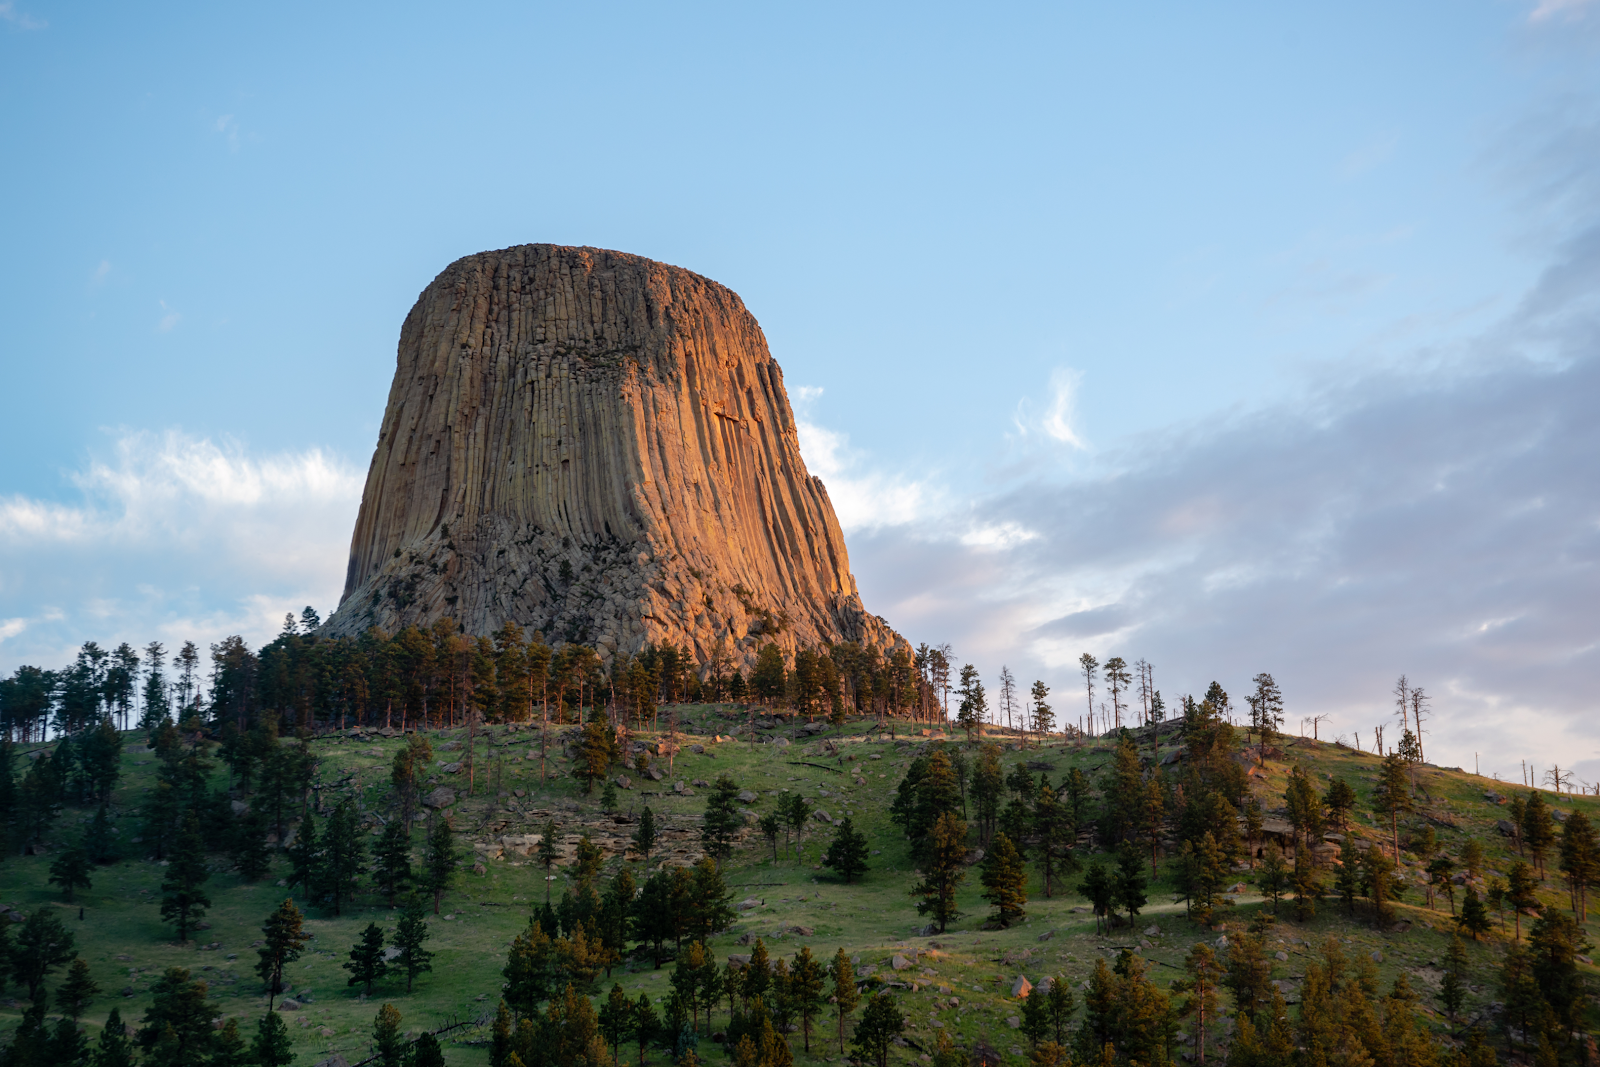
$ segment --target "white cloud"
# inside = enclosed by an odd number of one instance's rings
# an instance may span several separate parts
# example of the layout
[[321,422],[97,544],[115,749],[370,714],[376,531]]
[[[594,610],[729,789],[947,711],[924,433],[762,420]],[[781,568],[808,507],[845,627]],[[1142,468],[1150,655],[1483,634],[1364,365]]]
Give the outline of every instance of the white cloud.
[[360,471],[317,449],[260,456],[231,441],[219,443],[173,430],[162,434],[125,432],[114,438],[110,456],[88,462],[68,478],[77,500],[44,500],[18,495],[0,498],[0,601],[35,606],[19,620],[0,652],[0,668],[8,670],[20,662],[63,663],[80,641],[211,641],[237,631],[255,643],[273,636],[285,612],[313,604],[326,615],[342,590],[344,562],[362,487]]
[[23,632],[27,628],[28,620],[21,618],[13,618],[0,621],[0,642],[7,640]]
[[181,314],[169,308],[166,301],[162,300],[158,303],[164,313],[158,322],[157,329],[161,332],[170,332],[182,318]]
[[[1519,761],[1570,763],[1588,781],[1600,780],[1600,737],[1588,702],[1600,675],[1600,470],[1592,460],[1600,445],[1600,301],[1600,230],[1574,236],[1516,312],[1467,346],[1469,357],[1366,373],[1251,415],[1185,428],[1105,458],[1104,473],[1063,484],[1042,473],[990,496],[851,537],[850,550],[865,601],[915,641],[952,642],[959,659],[992,674],[1006,661],[1019,674],[1080,694],[1074,663],[1082,651],[1151,660],[1167,697],[1202,691],[1213,678],[1234,691],[1260,670],[1272,671],[1287,692],[1291,722],[1325,713],[1322,735],[1363,733],[1389,720],[1388,687],[1404,672],[1432,693],[1436,715],[1427,744],[1432,760],[1515,776]],[[1531,342],[1554,358],[1526,359]]]
[[1017,437],[1026,439],[1036,431],[1041,432],[1048,438],[1078,450],[1087,450],[1087,445],[1075,424],[1078,392],[1082,377],[1081,372],[1070,368],[1057,368],[1052,371],[1049,381],[1049,400],[1042,415],[1035,416],[1033,400],[1027,396],[1019,400],[1012,418],[1012,427]]
[[1530,21],[1537,23],[1559,18],[1574,18],[1581,17],[1596,4],[1596,0],[1538,0],[1529,16]]
[[913,521],[928,511],[931,504],[926,481],[870,469],[866,457],[850,449],[847,434],[825,428],[809,418],[806,409],[824,393],[820,387],[799,386],[791,394],[797,408],[796,426],[800,449],[809,473],[822,479],[841,526],[846,531],[875,528],[882,525]]
[[33,17],[16,9],[12,0],[0,0],[0,19],[13,25],[22,30],[39,30],[47,28],[48,22]]

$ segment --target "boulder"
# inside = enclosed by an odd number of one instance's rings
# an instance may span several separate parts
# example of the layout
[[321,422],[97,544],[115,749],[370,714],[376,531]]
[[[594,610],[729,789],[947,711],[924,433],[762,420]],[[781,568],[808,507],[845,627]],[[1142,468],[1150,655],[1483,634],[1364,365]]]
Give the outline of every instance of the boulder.
[[751,790],[745,789],[738,794],[738,799],[743,803],[750,804],[754,803],[759,799],[757,794]]
[[624,789],[631,789],[632,783],[630,778],[626,775],[618,775],[615,780],[617,786]]
[[760,899],[752,897],[739,902],[736,906],[736,910],[741,912],[750,910],[762,906],[764,902]]
[[451,806],[456,801],[456,794],[452,788],[445,786],[439,786],[421,798],[421,802],[426,808],[441,809]]
[[1025,998],[1033,988],[1032,983],[1023,976],[1019,975],[1012,984],[1010,995],[1013,998]]
[[911,968],[914,964],[911,960],[907,959],[904,955],[897,953],[892,956],[890,961],[890,965],[893,970],[897,972]]
[[456,774],[461,771],[463,764],[460,762],[450,762],[442,765],[440,769],[443,773],[450,774]]

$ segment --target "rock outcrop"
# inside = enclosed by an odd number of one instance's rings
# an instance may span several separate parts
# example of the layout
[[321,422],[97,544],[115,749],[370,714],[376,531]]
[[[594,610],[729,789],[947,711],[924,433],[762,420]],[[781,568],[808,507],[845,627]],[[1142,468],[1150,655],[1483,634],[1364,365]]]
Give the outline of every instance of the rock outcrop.
[[699,275],[635,256],[590,248],[526,245],[459,259],[426,287],[402,325],[395,376],[354,531],[343,598],[324,632],[352,635],[374,625],[390,631],[451,616],[466,633],[488,634],[509,620],[542,632],[552,645],[574,640],[597,647],[603,659],[666,643],[690,648],[703,664],[721,647],[730,664],[749,666],[768,640],[785,649],[849,640],[886,651],[904,641],[861,604],[838,522],[822,482],[806,472],[781,374],[756,321],[735,293]]

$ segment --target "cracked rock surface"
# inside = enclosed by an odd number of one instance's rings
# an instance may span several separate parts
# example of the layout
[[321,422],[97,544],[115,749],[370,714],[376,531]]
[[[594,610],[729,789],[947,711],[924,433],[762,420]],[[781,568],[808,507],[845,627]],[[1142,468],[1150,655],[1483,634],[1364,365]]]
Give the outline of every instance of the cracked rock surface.
[[730,666],[748,670],[768,640],[785,650],[847,640],[888,652],[906,642],[861,604],[837,518],[822,482],[806,472],[782,376],[758,324],[734,292],[697,274],[635,256],[591,248],[526,245],[465,257],[446,268],[422,293],[401,327],[397,367],[352,539],[344,595],[325,632],[353,635],[375,625],[389,632],[451,616],[467,634],[488,634],[509,620],[542,632],[550,644],[577,641],[595,646],[604,662],[648,644],[686,646],[703,664],[721,647]]

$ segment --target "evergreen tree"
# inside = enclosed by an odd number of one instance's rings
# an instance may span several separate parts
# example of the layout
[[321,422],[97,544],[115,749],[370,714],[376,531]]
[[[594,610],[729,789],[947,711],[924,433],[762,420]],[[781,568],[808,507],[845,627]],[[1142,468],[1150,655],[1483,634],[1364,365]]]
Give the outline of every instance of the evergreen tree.
[[632,1005],[619,983],[614,985],[606,1001],[599,1010],[597,1017],[601,1033],[611,1047],[613,1064],[619,1061],[620,1045],[630,1035],[634,1013]]
[[257,1059],[250,1054],[240,1033],[237,1019],[229,1018],[214,1036],[212,1053],[205,1067],[257,1067]]
[[578,754],[572,775],[585,781],[585,793],[592,792],[593,783],[608,777],[610,765],[620,756],[613,731],[603,720],[595,719],[584,725],[578,745]]
[[995,836],[981,866],[980,880],[985,890],[981,895],[995,907],[993,918],[1003,928],[1008,928],[1016,921],[1024,917],[1027,898],[1027,879],[1026,868],[1007,834],[1001,832]]
[[934,825],[930,834],[922,881],[912,888],[911,895],[921,898],[916,906],[919,914],[931,915],[942,933],[948,924],[960,916],[956,901],[956,891],[965,877],[962,861],[965,855],[966,824],[951,813],[945,813]]
[[396,753],[391,768],[391,785],[396,795],[401,811],[401,821],[409,840],[411,825],[416,816],[420,793],[420,786],[427,765],[433,758],[433,751],[430,743],[419,734],[410,734],[407,739],[406,746]]
[[838,1027],[838,1036],[841,1054],[844,1050],[844,1029],[847,1018],[853,1013],[859,1002],[859,994],[856,988],[853,967],[850,958],[842,947],[837,950],[830,970],[833,986],[833,1000]]
[[375,1055],[370,1062],[374,1062],[380,1067],[407,1067],[407,1043],[400,1029],[402,1015],[392,1004],[384,1003],[375,1016],[372,1040]]
[[969,663],[961,668],[958,692],[961,698],[957,714],[957,725],[964,731],[969,743],[975,730],[981,734],[987,711],[986,694],[977,670]]
[[1473,886],[1467,886],[1460,914],[1457,918],[1457,926],[1471,935],[1475,942],[1483,935],[1489,933],[1491,926],[1488,910]]
[[1246,932],[1231,935],[1229,940],[1224,983],[1234,997],[1235,1004],[1240,1013],[1254,1016],[1270,1002],[1272,993],[1270,983],[1271,966],[1259,937]]
[[848,884],[868,870],[869,840],[865,833],[855,830],[852,819],[847,816],[837,824],[835,835],[828,848],[825,864],[841,875]]
[[1537,790],[1531,790],[1523,808],[1521,822],[1522,839],[1528,850],[1533,856],[1540,878],[1544,878],[1544,857],[1556,839],[1554,824],[1550,809]]
[[638,1064],[643,1067],[645,1049],[648,1044],[658,1039],[661,1022],[648,995],[642,992],[634,1003],[633,1022],[633,1035],[638,1047]]
[[1147,886],[1142,857],[1131,842],[1123,842],[1118,851],[1118,864],[1115,876],[1115,901],[1128,915],[1130,926],[1147,901],[1146,890]]
[[54,908],[40,907],[28,916],[17,935],[16,943],[10,954],[10,972],[13,978],[27,986],[29,999],[38,1003],[42,994],[42,985],[51,972],[74,959],[76,954],[74,938],[57,916]]
[[446,1067],[442,1048],[434,1035],[429,1032],[423,1032],[418,1038],[413,1047],[409,1067]]
[[1353,788],[1342,778],[1334,778],[1329,784],[1323,798],[1323,804],[1328,808],[1330,821],[1343,833],[1347,828],[1349,814],[1355,805],[1357,798]]
[[1468,981],[1468,961],[1465,947],[1459,936],[1453,936],[1446,955],[1444,973],[1440,986],[1440,1001],[1451,1021],[1458,1020],[1460,1011],[1465,1002],[1466,988]]
[[294,1062],[296,1057],[292,1050],[292,1043],[287,1027],[280,1014],[269,1010],[258,1021],[256,1034],[251,1043],[251,1057],[254,1067],[287,1067]]
[[1102,929],[1102,922],[1108,928],[1115,897],[1115,885],[1114,878],[1101,863],[1095,862],[1088,865],[1083,882],[1078,887],[1078,892],[1086,898],[1090,903],[1097,922],[1097,933]]
[[84,838],[84,849],[91,863],[99,865],[106,865],[116,862],[118,855],[116,839],[109,816],[106,803],[101,802]]
[[406,992],[411,994],[414,978],[420,973],[432,970],[431,961],[433,954],[422,946],[430,935],[425,919],[425,908],[421,901],[413,897],[405,905],[391,944],[400,951],[394,962],[396,969],[405,972],[407,984]]
[[193,924],[203,918],[211,902],[201,887],[209,878],[209,871],[205,861],[204,842],[200,832],[198,818],[192,811],[185,819],[184,827],[175,844],[172,857],[161,885],[163,896],[160,911],[162,920],[176,923],[180,943],[184,943]]
[[72,961],[66,978],[55,994],[60,1008],[64,1015],[76,1022],[101,990],[93,979],[86,961],[80,956]]
[[1290,869],[1285,862],[1282,850],[1274,841],[1267,845],[1261,866],[1257,874],[1257,884],[1261,891],[1272,903],[1272,910],[1275,915],[1279,901],[1290,883]]
[[1579,809],[1568,815],[1563,828],[1560,846],[1560,868],[1567,877],[1573,909],[1582,922],[1587,920],[1587,890],[1600,876],[1600,841],[1589,818]]
[[93,1067],[132,1067],[133,1062],[132,1044],[127,1035],[127,1029],[122,1019],[118,1008],[113,1006],[97,1040],[93,1056]]
[[1405,761],[1396,753],[1392,752],[1383,760],[1377,785],[1373,792],[1375,810],[1387,817],[1391,825],[1392,846],[1397,857],[1400,852],[1398,833],[1398,817],[1400,813],[1411,811],[1413,806],[1409,790],[1409,782]]
[[266,876],[271,868],[272,852],[267,841],[268,826],[264,814],[253,807],[235,817],[231,824],[230,852],[241,877],[248,882],[255,882]]
[[290,872],[287,878],[287,887],[292,891],[298,888],[304,892],[308,900],[315,894],[319,875],[321,847],[319,843],[313,816],[308,812],[299,825],[294,839],[285,850],[290,863]]
[[541,837],[536,856],[539,863],[545,872],[546,896],[546,903],[548,906],[550,895],[551,871],[556,860],[560,857],[560,853],[556,846],[556,828],[554,823],[551,819],[546,824],[541,833]]
[[355,896],[361,872],[365,865],[365,846],[358,817],[353,802],[344,799],[335,809],[327,825],[318,870],[317,884],[322,894],[330,898],[336,916],[342,915],[342,904]]
[[632,839],[635,850],[648,862],[652,850],[657,840],[657,831],[655,818],[652,809],[646,804],[640,813],[639,822]]
[[58,1022],[46,1045],[46,1053],[42,1062],[50,1064],[67,1064],[74,1065],[83,1064],[88,1061],[90,1051],[87,1039],[75,1020],[63,1016]]
[[270,1013],[274,999],[283,989],[283,977],[287,966],[299,958],[311,938],[303,930],[303,917],[291,898],[287,898],[268,918],[262,927],[263,939],[258,951],[256,971],[268,988]]
[[1180,1017],[1191,1017],[1195,1020],[1196,1036],[1195,1046],[1198,1062],[1204,1065],[1206,1052],[1206,1036],[1208,1023],[1218,1017],[1218,1005],[1217,990],[1224,973],[1211,946],[1198,941],[1190,950],[1185,960],[1185,967],[1188,977],[1174,984],[1174,990],[1187,995],[1179,1010]]
[[803,946],[796,956],[794,965],[788,976],[786,993],[788,999],[800,1021],[805,1050],[809,1055],[809,1039],[812,1022],[824,1008],[824,968],[812,955],[809,946]]
[[608,814],[616,811],[619,806],[619,797],[615,781],[608,777],[602,792],[601,803],[602,810]]
[[1001,798],[1004,792],[1004,774],[999,758],[1000,750],[998,744],[986,743],[980,747],[975,764],[970,792],[977,811],[978,830],[981,843],[986,847],[996,828]]
[[452,883],[456,875],[458,863],[454,842],[453,829],[447,816],[441,812],[435,816],[428,837],[424,860],[426,887],[433,897],[434,914],[439,914],[443,895]]
[[705,852],[720,865],[732,852],[734,841],[744,822],[736,806],[739,788],[728,775],[722,775],[717,778],[708,801],[703,819],[702,842]]
[[221,1014],[220,1005],[207,1000],[208,983],[191,979],[190,971],[169,966],[151,987],[152,1003],[145,1013],[136,1040],[149,1061],[167,1067],[203,1067],[210,1059],[215,1043],[214,1019]]
[[855,1031],[852,1049],[859,1058],[882,1067],[887,1067],[888,1051],[894,1041],[905,1029],[904,1017],[896,1006],[892,997],[886,992],[878,992],[870,998]]
[[373,983],[386,975],[388,967],[384,957],[384,935],[382,929],[370,921],[361,936],[361,940],[354,945],[349,954],[349,961],[341,966],[351,973],[346,985],[362,985],[364,993],[370,996]]
[[1038,845],[1035,857],[1042,870],[1044,894],[1047,899],[1053,895],[1055,878],[1058,873],[1066,874],[1077,870],[1079,865],[1072,851],[1076,841],[1076,828],[1071,819],[1067,806],[1061,803],[1057,791],[1049,785],[1047,778],[1041,776],[1041,781],[1033,807],[1032,830]]
[[391,821],[384,828],[375,851],[373,874],[375,887],[384,895],[389,906],[393,907],[396,895],[409,884],[413,877],[408,839],[400,821]]
[[79,888],[88,889],[92,888],[92,881],[90,877],[91,865],[90,859],[82,848],[69,848],[52,861],[49,870],[49,883],[60,886],[67,902],[74,901],[74,889]]
[[1508,877],[1506,900],[1513,913],[1516,933],[1515,940],[1520,941],[1520,917],[1523,912],[1538,906],[1538,900],[1535,892],[1536,882],[1532,868],[1526,862],[1519,860],[1512,864]]

